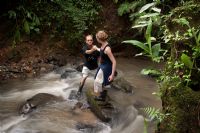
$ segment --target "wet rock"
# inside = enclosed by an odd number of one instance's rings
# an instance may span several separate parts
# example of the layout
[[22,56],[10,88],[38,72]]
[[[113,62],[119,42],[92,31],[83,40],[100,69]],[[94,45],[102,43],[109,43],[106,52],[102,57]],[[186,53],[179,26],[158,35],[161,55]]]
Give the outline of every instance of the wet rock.
[[69,95],[68,99],[70,100],[77,99],[77,91],[76,90],[72,90]]
[[84,105],[83,104],[82,102],[77,102],[72,109],[74,110],[78,108],[78,109],[82,109],[80,108]]
[[41,67],[40,70],[40,72],[46,72],[46,68],[45,67]]
[[87,89],[86,92],[87,99],[89,104],[90,104],[90,108],[95,115],[101,120],[105,122],[109,122],[112,118],[113,114],[114,114],[116,109],[114,107],[111,102],[109,97],[107,96],[105,101],[98,101],[94,99],[93,90],[91,89]]
[[74,76],[74,74],[72,73],[77,72],[75,69],[66,69],[64,73],[62,74],[61,75],[62,80],[63,79]]
[[83,64],[79,65],[76,67],[76,69],[77,71],[82,72]]
[[115,79],[114,80],[111,85],[112,88],[118,89],[123,91],[127,93],[133,93],[134,91],[134,87],[126,80],[121,76],[120,76]]
[[31,112],[38,107],[43,106],[48,103],[55,101],[59,101],[63,99],[62,98],[55,96],[51,94],[45,93],[40,93],[33,96],[33,97],[27,100],[23,103],[22,104],[19,108],[19,114],[27,114]]

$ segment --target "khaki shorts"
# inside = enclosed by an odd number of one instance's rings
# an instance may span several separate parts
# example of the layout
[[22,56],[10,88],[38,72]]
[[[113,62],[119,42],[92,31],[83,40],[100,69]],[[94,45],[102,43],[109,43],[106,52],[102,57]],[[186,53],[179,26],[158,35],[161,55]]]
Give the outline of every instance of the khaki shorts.
[[83,66],[82,72],[83,78],[84,78],[90,75],[94,75],[96,71],[96,68],[95,70],[91,70],[89,69],[85,66]]
[[99,69],[99,70],[94,81],[94,92],[97,93],[102,92],[102,86],[104,78],[104,75],[102,69]]

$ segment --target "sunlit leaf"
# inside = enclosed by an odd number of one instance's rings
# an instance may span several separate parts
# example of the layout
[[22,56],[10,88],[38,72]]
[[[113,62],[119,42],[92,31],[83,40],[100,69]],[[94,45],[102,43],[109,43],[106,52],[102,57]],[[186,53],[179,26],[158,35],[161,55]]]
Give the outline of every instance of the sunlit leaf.
[[124,41],[121,43],[126,43],[131,44],[138,47],[142,49],[146,52],[148,53],[149,51],[148,47],[143,43],[139,41],[135,40],[126,40],[128,41]]
[[189,21],[186,20],[186,18],[180,18],[178,19],[174,19],[174,21],[182,25],[186,25],[189,26]]
[[143,53],[138,53],[140,54],[135,54],[136,58],[138,56],[141,56],[145,54]]
[[152,10],[159,13],[161,12],[161,9],[157,8],[158,7],[153,7]]
[[151,41],[156,41],[156,38],[155,37],[151,37]]
[[30,12],[27,12],[27,17],[31,19],[32,19]]
[[139,24],[141,25],[136,25],[131,28],[141,28],[147,26],[147,24]]
[[186,66],[191,69],[192,69],[193,65],[193,64],[190,57],[187,55],[183,53],[181,56],[181,60],[185,65]]
[[150,17],[157,16],[160,14],[158,13],[148,13],[150,14],[146,14],[140,17],[141,18],[146,18]]
[[152,20],[150,19],[148,23],[148,26],[147,27],[145,36],[147,41],[149,41],[147,40],[151,41],[151,37],[150,39],[151,35],[152,25]]
[[156,76],[160,76],[161,74],[162,73],[158,70],[154,69],[142,69],[142,71],[140,73],[143,75],[148,75],[156,77]]
[[139,21],[138,24],[148,24],[148,21]]
[[140,9],[139,13],[141,13],[145,11],[151,7],[155,5],[154,1],[153,3],[149,3],[145,5]]

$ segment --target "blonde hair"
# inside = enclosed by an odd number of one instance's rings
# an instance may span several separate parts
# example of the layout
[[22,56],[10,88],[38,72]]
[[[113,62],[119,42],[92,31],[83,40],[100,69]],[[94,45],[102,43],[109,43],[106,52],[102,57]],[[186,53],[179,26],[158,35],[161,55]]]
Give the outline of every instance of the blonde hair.
[[96,37],[101,41],[106,41],[108,37],[108,35],[105,31],[101,30],[103,31],[99,31],[96,33]]

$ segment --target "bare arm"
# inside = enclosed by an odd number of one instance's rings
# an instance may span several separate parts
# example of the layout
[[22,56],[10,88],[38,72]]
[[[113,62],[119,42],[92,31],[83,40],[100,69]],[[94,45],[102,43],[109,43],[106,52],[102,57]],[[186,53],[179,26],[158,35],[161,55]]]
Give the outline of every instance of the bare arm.
[[97,50],[98,52],[99,50],[99,49],[95,44],[90,50],[86,50],[85,52],[86,54],[90,54]]
[[114,76],[116,68],[116,61],[115,57],[114,57],[110,47],[106,47],[105,52],[108,56],[110,59],[112,63],[112,72],[110,76],[109,77],[109,81],[112,81],[114,78]]

